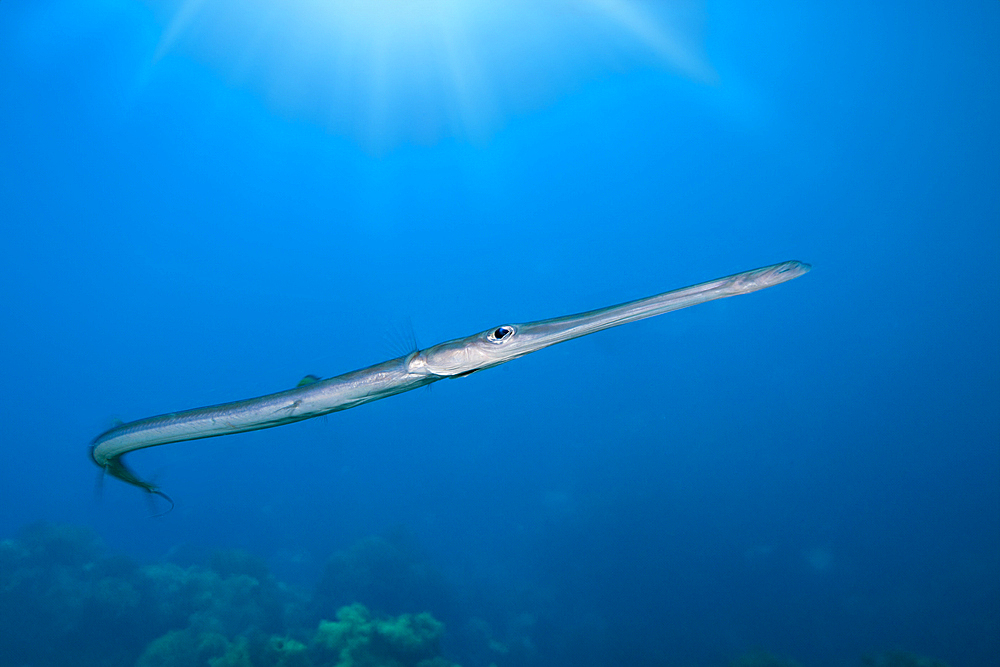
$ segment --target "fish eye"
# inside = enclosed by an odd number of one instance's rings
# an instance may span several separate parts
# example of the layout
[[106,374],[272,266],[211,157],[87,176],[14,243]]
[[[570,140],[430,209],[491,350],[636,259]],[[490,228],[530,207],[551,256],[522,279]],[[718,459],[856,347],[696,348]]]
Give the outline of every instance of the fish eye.
[[514,328],[508,325],[504,325],[496,328],[488,334],[488,339],[492,342],[498,343],[503,341],[512,336],[514,332]]

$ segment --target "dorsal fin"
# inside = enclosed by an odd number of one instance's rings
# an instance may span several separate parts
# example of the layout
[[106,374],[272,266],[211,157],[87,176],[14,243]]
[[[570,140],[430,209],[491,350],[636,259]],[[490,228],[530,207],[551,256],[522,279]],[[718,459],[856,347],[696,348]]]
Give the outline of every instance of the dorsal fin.
[[305,376],[298,382],[297,387],[302,387],[310,385],[315,383],[321,381],[320,377],[313,374],[309,374]]

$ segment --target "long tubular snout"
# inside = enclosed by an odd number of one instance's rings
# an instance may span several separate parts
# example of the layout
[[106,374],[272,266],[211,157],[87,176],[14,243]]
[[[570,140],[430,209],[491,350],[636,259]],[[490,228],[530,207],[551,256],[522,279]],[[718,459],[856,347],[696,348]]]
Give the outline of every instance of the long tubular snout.
[[539,342],[542,347],[603,330],[718,299],[750,293],[791,280],[802,275],[812,269],[810,265],[797,261],[789,261],[744,272],[637,300],[580,314],[520,325],[521,333],[532,333],[540,338]]

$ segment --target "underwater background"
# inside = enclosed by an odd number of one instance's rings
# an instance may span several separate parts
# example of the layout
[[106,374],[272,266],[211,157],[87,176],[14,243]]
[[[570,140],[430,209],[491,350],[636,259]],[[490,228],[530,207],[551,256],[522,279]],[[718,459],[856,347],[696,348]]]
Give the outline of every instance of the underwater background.
[[[999,665],[1000,644],[1000,2],[641,2],[636,0],[343,2],[237,0],[5,0],[0,5],[0,645],[1,665],[553,666],[628,665]],[[792,258],[813,264],[809,275],[762,292],[707,304],[568,342],[487,371],[319,419],[269,430],[153,448],[126,458],[175,500],[173,511],[160,499],[99,473],[87,450],[94,437],[117,422],[281,391],[309,373],[329,377],[503,323],[537,320],[598,308]]]

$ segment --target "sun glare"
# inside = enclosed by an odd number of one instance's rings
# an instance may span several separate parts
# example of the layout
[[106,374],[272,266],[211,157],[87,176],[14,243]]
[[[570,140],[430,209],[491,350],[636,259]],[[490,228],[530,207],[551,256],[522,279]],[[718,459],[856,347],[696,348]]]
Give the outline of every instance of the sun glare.
[[696,0],[648,2],[621,0],[285,0],[279,4],[258,0],[186,0],[161,17],[165,26],[155,58],[159,59],[180,51],[217,66],[234,85],[251,88],[282,113],[321,123],[331,131],[352,136],[367,147],[380,150],[405,142],[429,143],[447,137],[483,142],[512,115],[547,103],[595,74],[647,64],[667,68],[681,75],[706,83],[714,81],[714,73],[701,54],[700,37],[703,10]]

